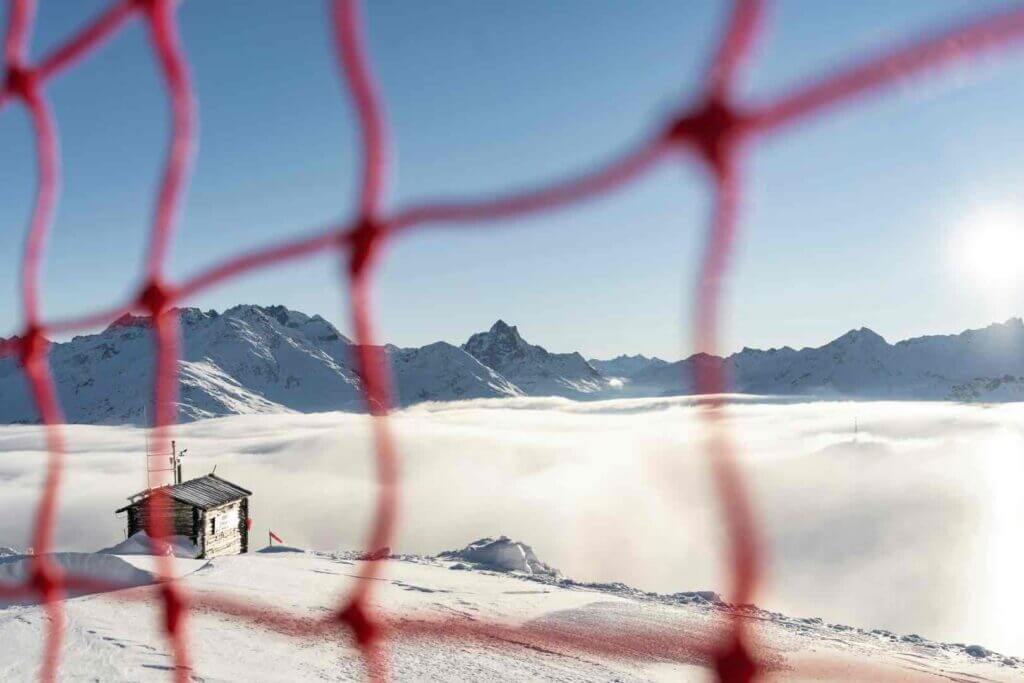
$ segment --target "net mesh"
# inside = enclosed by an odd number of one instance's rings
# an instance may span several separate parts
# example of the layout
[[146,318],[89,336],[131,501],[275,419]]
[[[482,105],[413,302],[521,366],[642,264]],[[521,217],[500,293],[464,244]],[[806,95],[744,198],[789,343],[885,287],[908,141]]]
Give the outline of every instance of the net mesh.
[[[24,583],[0,585],[0,597],[39,599],[48,615],[40,678],[50,682],[58,677],[64,622],[62,598],[69,591],[109,591],[121,586],[61,571],[46,554],[51,550],[64,461],[63,419],[47,360],[47,336],[108,324],[127,312],[148,312],[155,333],[154,442],[164,444],[175,419],[179,341],[174,305],[239,274],[325,252],[335,252],[345,264],[357,358],[374,435],[379,493],[367,548],[388,547],[395,531],[399,491],[399,461],[387,420],[391,400],[386,360],[376,342],[370,304],[371,278],[383,244],[409,231],[442,224],[485,223],[566,206],[623,187],[669,157],[689,158],[706,169],[715,197],[695,294],[694,333],[700,349],[716,349],[722,285],[737,229],[743,155],[750,144],[838,105],[854,101],[921,72],[1024,40],[1024,8],[1016,7],[901,44],[758,103],[740,102],[734,89],[761,26],[763,3],[759,0],[736,0],[699,93],[643,143],[606,165],[552,185],[491,198],[431,201],[393,210],[382,205],[388,170],[388,137],[382,103],[368,63],[357,0],[333,0],[328,18],[339,65],[357,114],[362,140],[361,178],[358,206],[349,220],[285,242],[245,251],[183,281],[168,279],[164,266],[195,149],[196,106],[185,54],[179,41],[175,0],[119,0],[35,64],[27,60],[34,15],[34,0],[10,0],[3,56],[6,77],[0,95],[0,107],[19,103],[29,114],[35,138],[38,182],[21,264],[20,295],[24,325],[19,335],[0,342],[0,354],[18,357],[43,423],[49,457],[34,524],[32,568]],[[44,321],[38,301],[40,267],[61,182],[55,118],[44,92],[47,82],[95,50],[130,20],[143,21],[167,92],[172,123],[162,177],[157,189],[141,288],[123,304],[64,320]],[[370,593],[381,562],[368,561],[359,579],[327,617],[312,620],[296,617],[275,606],[216,595],[188,595],[172,577],[171,558],[162,555],[157,570],[163,580],[155,592],[119,591],[110,600],[160,600],[176,680],[187,681],[192,673],[186,626],[189,613],[196,610],[246,620],[255,626],[300,638],[335,636],[349,639],[363,654],[370,679],[387,678],[386,644],[389,640],[427,638],[442,642],[484,638],[493,643],[544,644],[552,649],[615,657],[700,656],[724,682],[749,681],[769,666],[751,643],[748,621],[736,609],[717,639],[709,640],[677,632],[596,631],[574,635],[539,624],[513,628],[498,623],[384,619],[370,607]],[[712,397],[701,410],[713,434],[706,451],[725,520],[731,576],[730,601],[737,605],[753,601],[761,564],[756,523],[721,415],[722,404]],[[705,362],[695,366],[696,392],[715,396],[726,389],[721,363]],[[157,514],[153,536],[167,536]],[[150,505],[161,504],[160,493],[150,497]]]

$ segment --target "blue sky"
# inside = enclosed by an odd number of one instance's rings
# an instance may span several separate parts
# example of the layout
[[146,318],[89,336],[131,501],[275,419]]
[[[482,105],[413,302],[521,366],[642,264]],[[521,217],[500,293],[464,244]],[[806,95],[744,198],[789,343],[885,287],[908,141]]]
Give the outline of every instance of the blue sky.
[[[726,348],[817,345],[863,324],[892,340],[925,333],[950,332],[1021,314],[1019,281],[993,294],[956,269],[954,247],[980,206],[1018,206],[1024,185],[1024,92],[1019,87],[1024,58],[1010,51],[839,110],[758,145],[749,160],[740,242],[729,280],[724,332]],[[394,141],[391,206],[438,195],[486,194],[549,180],[608,159],[658,126],[697,86],[726,6],[719,2],[374,2],[366,9],[371,55],[382,86]],[[457,343],[501,317],[547,348],[601,356],[640,352],[674,358],[690,351],[687,320],[708,206],[705,180],[692,163],[669,163],[625,190],[570,210],[499,224],[419,232],[392,245],[377,278],[378,317],[384,339],[408,347],[443,339]],[[168,272],[181,278],[248,245],[279,240],[350,215],[359,152],[352,113],[338,81],[321,2],[226,2],[185,1],[179,11],[199,97],[200,151]],[[42,300],[48,319],[122,300],[136,285],[167,129],[166,103],[140,23],[134,23],[99,52],[49,86],[61,135],[65,180],[46,268]],[[742,91],[760,98],[905,36],[990,11],[1006,3],[967,0],[938,2],[777,3]],[[0,336],[18,331],[17,266],[31,199],[34,163],[27,119],[17,106],[0,110]],[[326,256],[230,282],[197,298],[192,304],[220,309],[238,303],[278,303],[327,317],[347,331],[345,295],[334,260]],[[33,51],[39,56],[105,4],[42,2]]]

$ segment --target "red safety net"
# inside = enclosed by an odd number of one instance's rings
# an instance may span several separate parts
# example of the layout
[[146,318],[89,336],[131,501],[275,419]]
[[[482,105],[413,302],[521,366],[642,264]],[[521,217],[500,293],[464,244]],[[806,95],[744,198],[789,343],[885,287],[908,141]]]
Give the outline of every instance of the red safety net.
[[[369,68],[357,0],[332,0],[329,22],[341,71],[357,113],[362,139],[362,173],[358,206],[348,221],[281,243],[246,251],[181,282],[169,280],[163,269],[195,148],[195,101],[185,56],[179,39],[174,0],[120,0],[36,64],[27,59],[34,12],[34,0],[11,0],[3,54],[6,76],[0,95],[0,107],[17,102],[26,108],[33,124],[37,159],[37,188],[23,255],[20,292],[24,323],[21,334],[0,343],[0,354],[17,356],[30,385],[44,428],[49,458],[33,536],[32,572],[23,584],[0,586],[0,598],[38,598],[49,616],[40,678],[49,682],[57,678],[63,626],[62,596],[69,590],[108,591],[121,586],[63,573],[49,560],[63,468],[62,414],[48,368],[46,336],[108,324],[127,311],[148,312],[155,330],[154,439],[165,444],[175,419],[179,338],[173,307],[233,276],[322,252],[336,252],[346,265],[356,349],[375,441],[379,495],[367,548],[387,547],[394,535],[399,487],[399,459],[387,420],[391,391],[381,346],[376,345],[370,303],[371,278],[384,243],[414,229],[464,223],[481,224],[559,208],[615,190],[636,179],[667,158],[691,157],[709,173],[715,201],[696,291],[694,328],[699,349],[716,349],[722,285],[737,230],[744,152],[754,142],[835,106],[859,99],[925,70],[1024,40],[1024,8],[1017,7],[900,45],[761,102],[740,102],[734,88],[761,27],[763,4],[760,0],[736,0],[700,93],[638,147],[606,165],[549,186],[489,198],[428,201],[390,211],[383,204],[389,141],[381,99]],[[43,88],[50,79],[71,68],[132,19],[144,22],[168,95],[172,119],[167,155],[157,192],[141,288],[122,305],[65,320],[45,322],[38,303],[39,272],[60,183],[56,124]],[[159,592],[177,681],[189,680],[192,671],[186,632],[187,615],[194,609],[244,619],[258,627],[298,637],[333,635],[349,638],[363,653],[369,678],[387,678],[386,641],[427,637],[444,642],[479,637],[615,657],[701,656],[723,681],[749,681],[765,669],[738,610],[716,643],[672,633],[594,632],[581,637],[534,624],[517,628],[480,622],[386,621],[372,611],[368,599],[380,562],[369,560],[356,584],[326,619],[299,619],[274,606],[225,597],[188,596],[171,577],[170,558],[161,557]],[[702,410],[712,434],[707,451],[726,523],[732,578],[730,600],[737,605],[753,601],[761,564],[755,521],[721,416],[723,405],[712,397]],[[726,387],[720,364],[703,363],[696,368],[697,393],[719,395]],[[121,591],[112,600],[152,600],[153,592]],[[154,528],[154,536],[167,536],[167,529]]]

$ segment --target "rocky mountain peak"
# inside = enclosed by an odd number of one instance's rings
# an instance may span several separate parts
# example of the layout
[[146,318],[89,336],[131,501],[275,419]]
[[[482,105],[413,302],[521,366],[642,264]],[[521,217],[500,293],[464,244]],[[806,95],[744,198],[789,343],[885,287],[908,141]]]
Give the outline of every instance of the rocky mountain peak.
[[488,332],[489,335],[499,338],[506,338],[518,342],[524,342],[518,331],[518,327],[508,325],[504,320],[500,319],[493,324]]
[[534,348],[523,340],[515,326],[511,326],[499,319],[488,331],[473,334],[463,346],[464,350],[472,355],[486,365],[494,367],[511,357],[522,357]]
[[1001,323],[994,323],[986,329],[995,330],[1008,335],[1021,335],[1024,331],[1024,321],[1018,317],[1012,317]]
[[481,363],[495,370],[528,394],[569,396],[576,398],[595,395],[607,387],[607,379],[578,352],[562,353],[552,353],[540,346],[530,344],[521,337],[516,327],[508,325],[504,320],[498,320],[488,331],[473,334],[462,348]]
[[[218,317],[219,315],[215,310],[204,312],[194,307],[169,308],[168,314],[177,316],[181,325],[187,326]],[[122,330],[133,328],[146,328],[150,327],[151,315],[137,315],[130,313],[125,313],[110,324],[103,332]]]
[[851,330],[830,343],[836,345],[887,346],[889,345],[883,337],[867,327]]
[[293,311],[282,305],[270,305],[272,306],[260,307],[264,314],[273,319],[283,326],[291,328],[298,328],[312,319],[304,313]]
[[125,313],[110,324],[105,330],[108,331],[126,328],[149,326],[150,316],[139,316],[129,313]]

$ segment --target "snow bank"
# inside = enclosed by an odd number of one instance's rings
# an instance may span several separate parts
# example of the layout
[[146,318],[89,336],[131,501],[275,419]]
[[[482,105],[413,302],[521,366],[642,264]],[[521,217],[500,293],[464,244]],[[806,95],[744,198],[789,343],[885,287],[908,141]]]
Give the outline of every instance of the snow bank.
[[471,543],[461,550],[446,551],[439,554],[439,558],[468,562],[489,569],[501,571],[558,576],[560,572],[539,560],[530,546],[501,535],[498,539],[484,538]]
[[195,559],[200,551],[187,536],[171,536],[164,540],[151,539],[144,531],[135,534],[119,544],[98,551],[99,553],[111,555],[171,555],[181,558]]
[[[148,584],[153,581],[153,574],[136,568],[122,559],[112,555],[93,553],[60,552],[49,555],[50,561],[58,566],[63,572],[128,587]],[[0,583],[9,584],[23,583],[32,573],[32,556],[14,555],[0,558]],[[15,604],[34,604],[39,600],[35,597],[26,597],[12,601],[0,601],[0,606]],[[71,597],[87,594],[87,591],[69,593]]]

